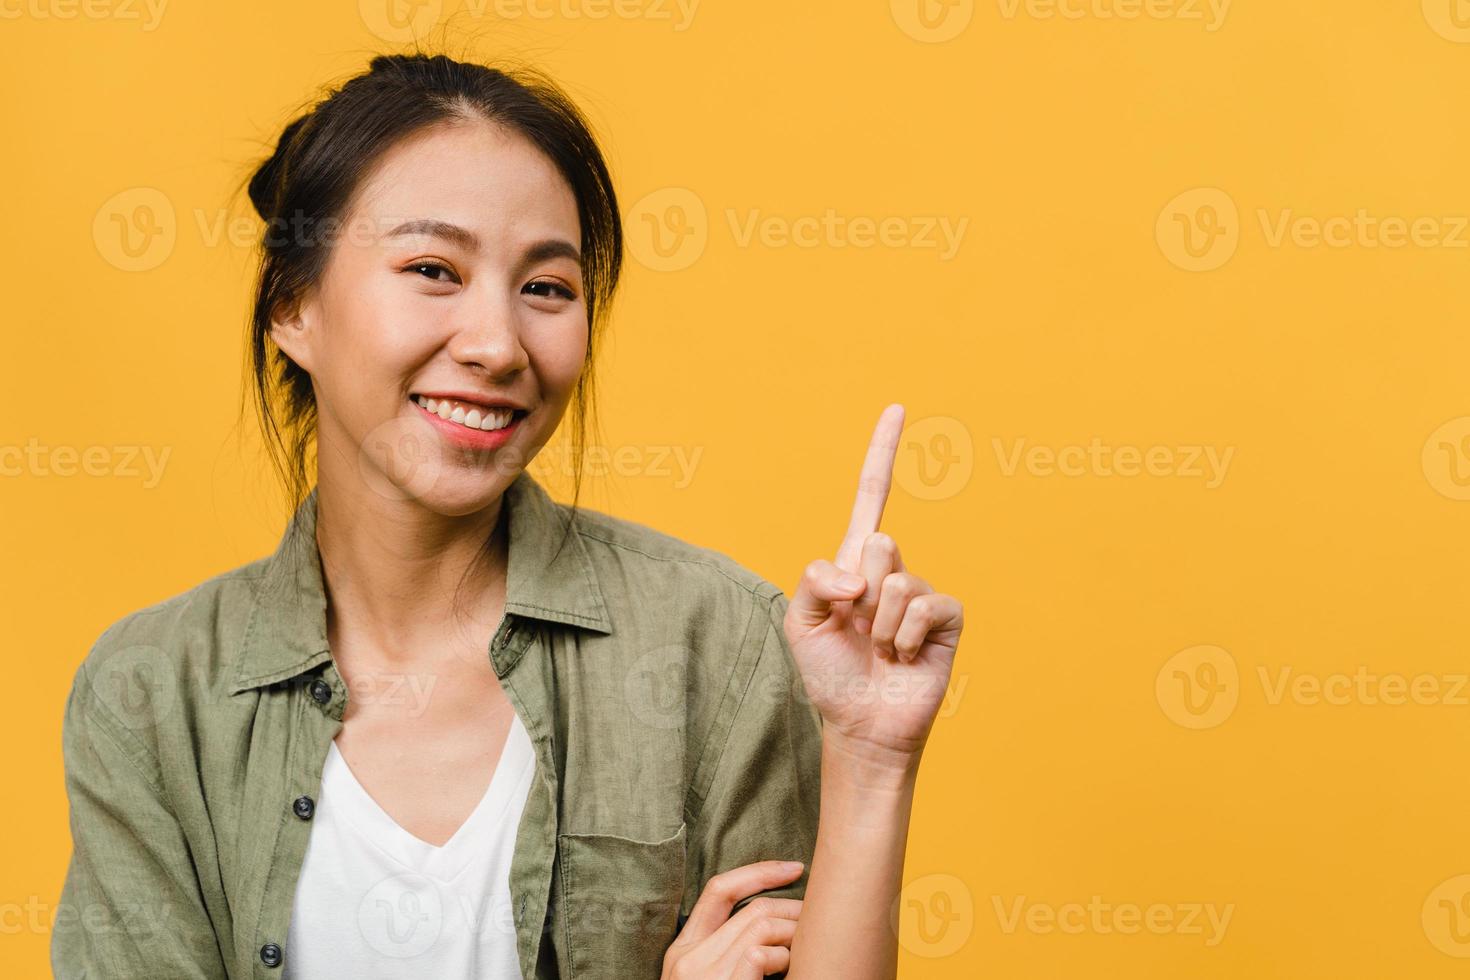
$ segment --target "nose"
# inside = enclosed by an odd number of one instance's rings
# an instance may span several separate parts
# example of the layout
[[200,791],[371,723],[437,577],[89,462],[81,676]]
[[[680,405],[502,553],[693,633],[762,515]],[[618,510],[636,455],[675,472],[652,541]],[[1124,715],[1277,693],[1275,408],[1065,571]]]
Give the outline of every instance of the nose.
[[516,303],[496,290],[482,289],[478,295],[466,295],[466,301],[459,313],[459,322],[448,344],[449,353],[460,363],[479,367],[493,378],[511,376],[529,365],[529,357],[520,340],[520,325]]

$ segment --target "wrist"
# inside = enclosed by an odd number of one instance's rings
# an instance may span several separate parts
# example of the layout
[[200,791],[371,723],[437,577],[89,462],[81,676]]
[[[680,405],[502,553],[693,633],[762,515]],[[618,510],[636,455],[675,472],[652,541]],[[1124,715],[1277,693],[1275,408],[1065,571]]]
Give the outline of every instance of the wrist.
[[822,776],[824,784],[831,779],[878,791],[911,792],[915,784],[922,753],[882,746],[847,734],[827,725],[822,734]]

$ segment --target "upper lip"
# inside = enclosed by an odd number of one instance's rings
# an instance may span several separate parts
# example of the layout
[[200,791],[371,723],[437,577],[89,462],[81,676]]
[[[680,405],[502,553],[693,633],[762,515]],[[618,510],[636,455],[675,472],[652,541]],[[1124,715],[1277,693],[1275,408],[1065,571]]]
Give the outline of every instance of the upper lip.
[[521,411],[528,411],[523,405],[513,399],[503,396],[461,391],[421,391],[413,393],[425,398],[444,399],[449,399],[495,409],[509,409]]

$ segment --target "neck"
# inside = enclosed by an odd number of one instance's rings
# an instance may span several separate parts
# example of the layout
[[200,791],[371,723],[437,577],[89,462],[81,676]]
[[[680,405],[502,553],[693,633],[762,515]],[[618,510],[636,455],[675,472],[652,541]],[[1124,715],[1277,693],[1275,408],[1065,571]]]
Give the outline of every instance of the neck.
[[469,638],[493,629],[503,603],[508,542],[503,493],[478,513],[453,516],[436,513],[413,499],[391,500],[372,490],[359,479],[334,479],[323,471],[318,480],[316,536],[328,598],[327,621],[329,642],[334,650],[370,651],[371,659],[398,668],[440,656],[449,634]]

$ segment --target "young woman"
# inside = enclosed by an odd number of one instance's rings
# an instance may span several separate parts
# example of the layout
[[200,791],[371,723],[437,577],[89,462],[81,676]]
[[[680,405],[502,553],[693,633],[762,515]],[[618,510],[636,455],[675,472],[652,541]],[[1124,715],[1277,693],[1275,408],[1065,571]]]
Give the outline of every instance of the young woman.
[[554,503],[525,469],[572,409],[573,437],[583,445],[596,345],[623,254],[617,202],[602,155],[579,112],[546,80],[435,56],[383,56],[288,127],[249,187],[266,227],[250,342],[257,407],[297,505],[276,553],[114,623],[81,663],[66,709],[63,740],[74,846],[52,944],[57,977],[474,977],[875,978],[895,975],[893,923],[918,762],[952,666],[963,619],[960,603],[906,570],[893,540],[878,530],[903,415],[897,404],[883,411],[861,469],[850,524],[834,559],[810,562],[792,597],[727,557],[618,518]]

